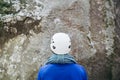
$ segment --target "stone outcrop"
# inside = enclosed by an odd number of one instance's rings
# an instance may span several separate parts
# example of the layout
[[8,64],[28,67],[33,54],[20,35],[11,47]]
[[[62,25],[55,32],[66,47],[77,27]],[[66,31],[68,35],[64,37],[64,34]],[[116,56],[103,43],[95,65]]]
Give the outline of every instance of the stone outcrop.
[[120,69],[119,71],[120,65],[120,44],[119,46],[120,42],[120,4],[119,6],[120,2],[119,0],[114,0],[115,10],[115,16],[116,14],[115,19],[115,31],[114,44],[114,50],[113,63],[112,74],[113,72],[113,80],[119,80],[120,78],[119,73],[120,75]]
[[63,32],[67,33],[71,37],[72,43],[72,48],[71,53],[75,58],[79,64],[84,65],[87,70],[89,78],[89,80],[118,80],[120,79],[119,74],[120,74],[119,70],[120,66],[120,58],[119,53],[120,48],[119,44],[120,40],[119,27],[120,27],[119,22],[119,15],[120,11],[119,4],[119,0],[113,0],[115,1],[109,0],[10,0],[12,2],[8,2],[10,1],[8,0],[3,0],[8,3],[12,3],[12,10],[14,10],[14,13],[4,14],[0,14],[1,19],[0,22],[0,80],[35,80],[37,75],[38,69],[44,64],[47,59],[52,53],[50,50],[49,46],[50,42],[50,39],[53,34],[57,32]]

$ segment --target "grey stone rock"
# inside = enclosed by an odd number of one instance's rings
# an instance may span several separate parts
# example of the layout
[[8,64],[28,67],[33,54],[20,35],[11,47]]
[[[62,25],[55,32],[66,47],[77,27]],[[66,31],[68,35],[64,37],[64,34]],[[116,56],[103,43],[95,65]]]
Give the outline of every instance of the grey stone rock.
[[[73,55],[79,64],[84,65],[87,70],[89,78],[89,80],[119,80],[120,78],[115,76],[119,76],[119,56],[112,56],[114,55],[118,55],[120,48],[117,42],[119,42],[119,25],[115,24],[114,25],[114,21],[115,15],[119,16],[119,9],[118,7],[115,9],[115,5],[112,0],[109,1],[97,0],[45,0],[11,0],[13,2],[13,6],[18,13],[1,16],[1,20],[2,20],[4,24],[0,31],[0,41],[1,39],[0,46],[0,80],[35,80],[37,76],[38,69],[45,63],[48,58],[52,53],[49,46],[50,42],[50,39],[53,34],[57,32],[63,32],[67,33],[70,37],[72,41],[72,49],[70,53]],[[118,17],[115,22],[119,21]],[[116,11],[116,15],[114,12],[114,8]],[[116,32],[117,36],[115,34]]]

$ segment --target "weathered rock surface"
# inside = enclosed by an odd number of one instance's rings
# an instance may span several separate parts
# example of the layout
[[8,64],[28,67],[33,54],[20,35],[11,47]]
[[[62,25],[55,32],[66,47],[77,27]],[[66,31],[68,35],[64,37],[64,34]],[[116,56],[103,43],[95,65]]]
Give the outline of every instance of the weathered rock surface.
[[[120,72],[119,70],[120,66],[120,58],[119,53],[120,47],[118,43],[120,42],[119,17],[120,9],[119,6],[119,0],[113,0],[115,1],[109,0],[55,0],[11,0],[13,4],[13,8],[15,9],[16,13],[14,14],[0,15],[1,17],[2,22],[0,24],[0,59],[0,80],[35,80],[39,67],[43,65],[52,52],[51,52],[49,47],[50,41],[51,36],[55,33],[58,32],[64,32],[69,34],[72,40],[72,49],[71,53],[76,59],[80,64],[84,65],[87,70],[89,76],[89,80],[119,80],[120,78],[119,76]],[[114,18],[116,19],[115,24],[114,23]],[[9,0],[5,0],[3,1],[8,1],[9,3]],[[118,16],[118,17],[115,17],[115,15]]]
[[114,39],[114,50],[113,63],[113,67],[112,71],[113,75],[113,80],[119,80],[120,78],[119,74],[120,76],[120,69],[119,71],[120,65],[120,44],[119,46],[120,42],[120,4],[119,6],[120,2],[119,0],[114,0],[115,10],[115,16],[116,14],[115,21],[115,35],[116,35]]

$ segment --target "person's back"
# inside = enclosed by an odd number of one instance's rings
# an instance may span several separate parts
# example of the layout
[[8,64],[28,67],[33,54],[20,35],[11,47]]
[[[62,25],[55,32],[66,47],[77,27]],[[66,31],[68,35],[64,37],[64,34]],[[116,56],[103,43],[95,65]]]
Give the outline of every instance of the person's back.
[[69,53],[71,49],[71,41],[68,35],[64,33],[57,33],[52,37],[50,46],[52,51],[53,51],[53,55],[49,58],[44,66],[40,68],[39,73],[38,71],[38,76],[37,80],[87,80],[87,75],[85,70],[84,67],[78,64],[77,63],[73,57],[73,55],[72,57]]
[[76,64],[72,63],[74,64],[48,64],[42,67],[39,72],[38,76],[38,80],[87,80],[87,77],[86,72],[83,66]]

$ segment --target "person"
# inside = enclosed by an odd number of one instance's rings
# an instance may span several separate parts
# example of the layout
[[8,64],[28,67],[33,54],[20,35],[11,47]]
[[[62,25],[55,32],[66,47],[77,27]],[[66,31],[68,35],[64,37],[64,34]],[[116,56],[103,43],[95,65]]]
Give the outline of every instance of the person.
[[72,57],[69,53],[71,49],[71,41],[69,36],[65,33],[56,33],[56,35],[55,33],[51,39],[51,43],[50,46],[53,53],[53,54],[47,61],[44,66],[42,66],[38,72],[38,75],[37,80],[87,80],[88,78],[87,79],[87,74],[85,68],[83,66],[78,64],[73,57],[73,55]]

